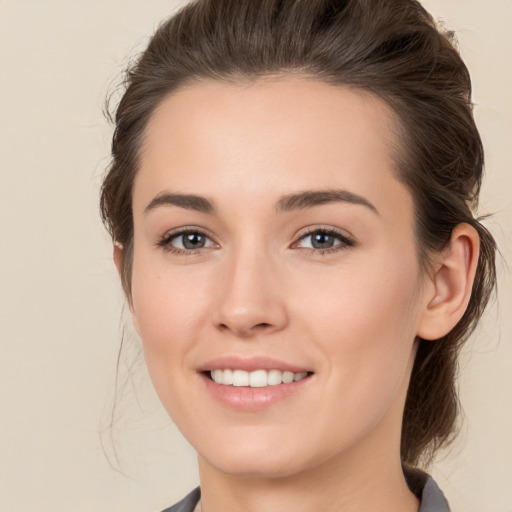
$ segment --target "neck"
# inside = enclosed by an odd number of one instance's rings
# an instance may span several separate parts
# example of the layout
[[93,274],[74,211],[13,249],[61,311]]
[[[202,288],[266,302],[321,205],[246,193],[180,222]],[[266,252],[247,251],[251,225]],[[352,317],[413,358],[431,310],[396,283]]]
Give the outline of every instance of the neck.
[[299,473],[287,476],[271,477],[229,475],[216,470],[205,460],[200,457],[199,462],[203,512],[261,512],[271,510],[301,512],[359,512],[363,510],[385,512],[418,512],[419,502],[407,486],[399,458],[390,463],[373,451],[361,460],[361,452],[357,453],[358,461],[353,462],[349,453],[344,455],[343,460],[329,460]]

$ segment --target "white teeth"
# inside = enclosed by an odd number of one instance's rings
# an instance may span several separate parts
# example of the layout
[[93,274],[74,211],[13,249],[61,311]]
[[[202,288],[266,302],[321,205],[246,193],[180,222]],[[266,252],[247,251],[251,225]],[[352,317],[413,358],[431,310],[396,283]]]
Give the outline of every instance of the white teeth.
[[245,386],[249,386],[249,373],[245,371],[241,370],[234,370],[233,373],[233,386],[238,386],[236,387]]
[[222,384],[227,385],[232,385],[233,383],[233,371],[229,369],[225,369],[227,370],[220,370],[222,373]]
[[283,372],[282,379],[283,383],[290,383],[294,381],[294,376],[293,372],[288,371],[284,371],[286,372]]
[[211,371],[211,376],[215,383],[221,384],[223,379],[223,371],[219,369],[218,369]]
[[232,385],[236,387],[262,387],[279,385],[283,383],[286,384],[299,381],[303,379],[307,376],[307,372],[301,372],[295,373],[288,371],[281,371],[276,369],[268,370],[257,370],[249,372],[243,370],[221,369],[215,369],[210,372],[212,380],[217,384],[228,385]]
[[272,386],[274,385],[278,385],[282,383],[282,372],[278,370],[274,369],[267,371],[267,383]]
[[267,372],[264,370],[258,370],[249,373],[249,383],[250,387],[263,387],[267,386]]

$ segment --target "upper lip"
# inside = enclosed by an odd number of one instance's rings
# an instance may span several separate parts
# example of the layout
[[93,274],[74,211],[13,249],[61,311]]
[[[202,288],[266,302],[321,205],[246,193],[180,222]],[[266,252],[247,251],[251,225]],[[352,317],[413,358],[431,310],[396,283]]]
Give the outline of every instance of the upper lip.
[[234,355],[226,355],[213,358],[207,361],[198,368],[199,372],[210,371],[216,369],[238,369],[248,371],[248,372],[263,369],[268,370],[275,369],[283,371],[289,371],[295,373],[308,372],[312,371],[306,367],[294,364],[266,356],[251,356],[253,357]]

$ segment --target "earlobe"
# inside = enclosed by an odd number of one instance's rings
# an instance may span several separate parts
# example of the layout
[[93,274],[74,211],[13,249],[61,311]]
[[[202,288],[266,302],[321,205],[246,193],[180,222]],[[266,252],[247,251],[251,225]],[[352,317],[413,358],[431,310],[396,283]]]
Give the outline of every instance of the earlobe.
[[426,304],[419,323],[417,335],[422,339],[433,340],[443,337],[459,322],[465,312],[470,299],[478,262],[479,252],[479,236],[475,229],[468,224],[463,223],[454,228],[449,246],[442,252],[436,264],[434,273],[431,278],[433,286],[429,286],[430,296],[426,298]]

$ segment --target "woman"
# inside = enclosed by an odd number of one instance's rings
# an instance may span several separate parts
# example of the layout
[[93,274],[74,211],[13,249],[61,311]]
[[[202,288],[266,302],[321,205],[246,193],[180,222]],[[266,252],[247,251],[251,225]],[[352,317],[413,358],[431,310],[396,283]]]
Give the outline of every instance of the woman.
[[127,88],[117,109],[112,164],[102,186],[102,216],[113,238],[115,259],[155,389],[174,422],[198,452],[201,487],[170,510],[215,512],[237,510],[449,511],[442,493],[430,477],[414,468],[427,466],[439,448],[451,441],[458,413],[454,383],[458,352],[482,314],[495,282],[494,240],[474,216],[482,176],[483,150],[472,116],[470,75],[447,34],[441,33],[417,1],[322,0],[198,0],[188,5],[160,27],[127,77]]

